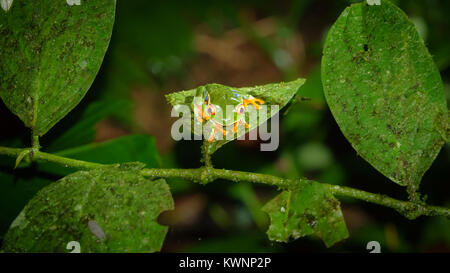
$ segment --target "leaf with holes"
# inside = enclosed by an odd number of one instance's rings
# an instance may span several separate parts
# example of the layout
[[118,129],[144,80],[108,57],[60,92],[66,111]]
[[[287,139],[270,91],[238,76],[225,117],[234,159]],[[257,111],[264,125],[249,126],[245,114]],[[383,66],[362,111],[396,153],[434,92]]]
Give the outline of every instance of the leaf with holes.
[[271,223],[267,232],[269,239],[281,242],[288,242],[290,238],[295,239],[306,236],[313,235],[320,237],[327,247],[329,247],[349,236],[347,228],[340,207],[339,201],[321,184],[313,181],[308,181],[307,185],[300,188],[282,192],[264,206],[263,210],[269,214]]
[[43,0],[39,1],[15,1],[7,13],[0,9],[0,78],[0,96],[7,107],[23,121],[26,126],[32,129],[35,135],[43,135],[79,103],[91,85],[99,69],[108,46],[112,31],[115,13],[116,0],[90,1],[82,1],[81,5],[70,6],[64,1]]
[[42,189],[25,207],[11,225],[9,230],[4,239],[2,251],[11,252],[67,252],[66,245],[71,241],[76,241],[80,243],[82,252],[154,252],[160,250],[168,228],[160,225],[155,220],[162,211],[173,209],[173,202],[171,194],[165,181],[161,179],[152,181],[139,175],[139,170],[144,166],[125,164],[123,168],[107,168],[88,171],[80,171],[72,174]]
[[329,32],[324,48],[324,55],[322,61],[322,81],[327,101],[332,113],[344,135],[359,154],[380,172],[393,181],[408,188],[412,193],[417,190],[422,176],[430,166],[445,142],[448,125],[448,115],[445,95],[439,72],[422,40],[413,24],[400,9],[388,1],[381,1],[381,5],[368,6],[365,2],[352,5],[343,12]]

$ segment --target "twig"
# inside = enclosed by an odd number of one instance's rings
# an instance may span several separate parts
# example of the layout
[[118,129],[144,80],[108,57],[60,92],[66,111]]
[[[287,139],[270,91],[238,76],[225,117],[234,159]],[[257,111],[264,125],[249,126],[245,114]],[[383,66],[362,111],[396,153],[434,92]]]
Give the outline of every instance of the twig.
[[[241,182],[245,181],[275,186],[283,190],[289,190],[308,182],[308,179],[286,179],[270,175],[255,173],[222,169],[216,169],[211,166],[206,166],[196,169],[171,169],[151,168],[141,169],[141,175],[152,178],[182,178],[196,183],[205,184],[212,182],[218,179],[223,179],[235,182]],[[385,195],[372,193],[348,187],[321,183],[326,187],[335,195],[343,197],[350,197],[367,202],[376,204],[394,209],[409,219],[414,219],[422,215],[429,216],[443,216],[450,219],[450,209],[442,207],[428,205],[424,203],[419,203],[394,199]],[[34,150],[33,160],[52,162],[67,167],[86,170],[116,166],[120,164],[108,165],[67,158],[39,151]],[[13,157],[18,157],[23,151],[30,150],[30,148],[16,148],[0,147],[0,154],[7,155]]]

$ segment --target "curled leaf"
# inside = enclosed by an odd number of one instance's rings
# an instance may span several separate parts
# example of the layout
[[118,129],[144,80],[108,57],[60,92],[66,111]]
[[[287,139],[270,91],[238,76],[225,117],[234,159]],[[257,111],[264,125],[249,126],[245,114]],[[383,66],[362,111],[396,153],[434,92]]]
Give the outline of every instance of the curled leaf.
[[26,149],[24,150],[20,153],[16,159],[14,169],[16,169],[22,161],[24,158],[26,156],[32,152],[32,150],[30,149]]
[[[250,113],[252,111],[256,112],[256,119],[245,119],[249,126],[243,127],[234,134],[228,134],[223,139],[214,141],[210,146],[210,153],[212,153],[226,143],[240,137],[256,128],[265,122],[270,118],[276,114],[284,107],[288,104],[304,83],[305,79],[298,79],[294,81],[288,82],[275,83],[252,87],[241,87],[243,88],[228,87],[216,84],[210,84],[205,86],[221,86],[232,90],[240,94],[261,100],[265,103],[260,107],[265,110],[256,110],[252,107],[248,107]],[[190,90],[177,92],[166,95],[166,99],[174,108],[176,110],[182,106],[186,106],[191,109],[191,113],[185,120],[187,127],[193,132],[200,132],[200,134],[205,131],[195,129],[194,127],[197,121],[192,105],[198,89],[192,89]],[[219,105],[225,110],[227,105],[225,105],[212,101],[211,103]],[[229,98],[224,94],[221,99],[223,101],[227,101]],[[260,109],[259,107],[255,109]]]

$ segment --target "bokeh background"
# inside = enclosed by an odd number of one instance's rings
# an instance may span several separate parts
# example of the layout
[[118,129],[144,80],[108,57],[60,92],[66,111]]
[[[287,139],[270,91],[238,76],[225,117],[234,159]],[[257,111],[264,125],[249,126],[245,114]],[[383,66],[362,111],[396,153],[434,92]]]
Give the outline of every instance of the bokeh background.
[[[215,167],[266,173],[291,178],[303,176],[322,182],[350,186],[403,199],[407,198],[404,189],[387,179],[357,155],[340,131],[329,110],[323,95],[320,76],[320,64],[323,42],[330,27],[350,1],[341,0],[243,1],[224,0],[220,1],[147,1],[143,0],[119,1],[117,5],[116,21],[111,43],[100,71],[91,89],[81,103],[40,141],[47,151],[57,151],[93,141],[100,142],[133,134],[154,135],[162,167],[192,168],[200,166],[200,141],[173,141],[169,133],[174,119],[169,117],[171,109],[164,99],[164,94],[214,82],[237,87],[292,80],[300,77],[307,78],[307,83],[301,89],[300,95],[311,99],[294,104],[281,115],[280,148],[274,152],[260,152],[258,141],[237,141],[227,144],[213,156]],[[343,212],[351,237],[327,250],[318,238],[302,238],[287,244],[270,242],[265,234],[269,219],[259,208],[277,193],[274,188],[243,183],[239,184],[222,181],[203,186],[180,180],[169,180],[176,206],[175,211],[165,212],[159,218],[159,222],[170,226],[163,248],[163,252],[365,252],[367,241],[380,241],[383,252],[450,252],[450,221],[443,218],[419,218],[411,222],[390,209],[349,199],[341,199]],[[448,98],[450,93],[450,21],[448,17],[450,1],[427,0],[393,1],[401,7],[415,24],[441,72]],[[12,161],[0,157],[0,238],[4,235],[9,225],[32,196],[41,188],[59,178],[34,168],[12,170]],[[450,180],[449,175],[450,145],[446,145],[422,180],[421,189],[430,204],[450,206]],[[0,145],[23,147],[28,145],[29,133],[22,123],[0,103]],[[135,150],[117,149],[112,157],[146,161],[145,149],[138,146]],[[79,131],[75,134],[61,138],[67,130]],[[138,137],[136,141],[145,141]]]

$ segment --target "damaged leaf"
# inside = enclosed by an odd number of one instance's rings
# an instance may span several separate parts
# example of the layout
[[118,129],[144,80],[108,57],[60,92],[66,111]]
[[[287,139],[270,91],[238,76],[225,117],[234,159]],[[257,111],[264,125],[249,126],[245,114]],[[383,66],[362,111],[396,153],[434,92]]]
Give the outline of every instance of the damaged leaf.
[[66,247],[67,243],[74,241],[80,242],[82,252],[154,252],[160,250],[168,228],[160,225],[156,221],[159,214],[164,211],[173,209],[173,200],[167,184],[163,179],[152,181],[141,176],[136,168],[144,167],[135,163],[135,167],[97,169],[97,170],[76,172],[42,189],[25,207],[11,225],[9,230],[4,239],[2,251],[11,252],[67,252]]
[[263,209],[269,215],[271,223],[267,232],[270,240],[282,242],[287,242],[291,239],[297,239],[304,236],[315,235],[322,239],[326,246],[329,247],[349,236],[347,228],[340,207],[339,201],[325,188],[319,183],[309,180],[307,185],[300,188],[287,191],[284,191],[266,204]]

